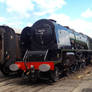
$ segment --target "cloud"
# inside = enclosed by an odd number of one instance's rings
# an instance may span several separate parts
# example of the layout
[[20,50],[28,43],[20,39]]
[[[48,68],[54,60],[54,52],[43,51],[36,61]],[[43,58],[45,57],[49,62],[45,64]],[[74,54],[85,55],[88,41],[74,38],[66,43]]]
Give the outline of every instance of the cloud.
[[[65,0],[48,0],[50,1],[46,0],[34,0],[34,1],[39,9],[40,9],[40,12],[35,13],[38,15],[41,15],[39,14],[44,15],[47,13],[51,13],[50,14],[57,10],[58,9],[62,8],[66,3]],[[41,13],[42,13],[43,14],[41,14]]]
[[[41,14],[42,15],[46,15],[44,14],[50,13],[50,14],[55,11],[61,8],[66,4],[65,0],[48,0],[50,1],[46,0],[0,0],[0,1],[5,3],[7,7],[7,11],[10,13],[13,13],[11,12],[15,13],[14,12],[17,13],[23,16],[28,15],[27,17],[30,17],[28,16],[33,14],[35,15],[38,16]],[[29,13],[30,11],[30,14]]]
[[28,11],[29,10],[33,10],[34,8],[34,6],[32,2],[30,1],[32,0],[6,0],[7,8],[8,6],[8,11],[13,11],[21,13],[24,13]]
[[81,19],[77,19],[73,21],[72,22],[72,26],[70,26],[76,30],[76,31],[81,32],[91,37],[92,37],[92,30],[91,32],[92,28],[92,22],[89,22]]
[[5,2],[5,0],[0,0],[1,3]]
[[34,12],[34,15],[37,16],[42,16],[48,13],[48,11],[41,11],[39,12]]
[[92,17],[92,10],[88,8],[86,11],[81,14],[81,16],[85,18],[89,18]]
[[60,24],[64,26],[68,26],[78,32],[81,32],[91,37],[92,37],[92,22],[89,22],[82,19],[75,19],[73,20],[68,16],[64,14],[53,14],[48,18],[51,19],[51,18],[54,19]]
[[1,18],[0,16],[0,23],[4,23],[3,22],[7,25],[12,27],[16,27],[19,28],[25,25],[30,26],[33,24],[31,23],[24,23],[23,20],[25,17],[30,18],[33,20],[32,18],[35,17],[33,18],[38,18],[39,16],[43,16],[44,18],[44,15],[49,14],[53,14],[56,10],[60,9],[66,4],[65,0],[48,0],[50,1],[46,0],[0,0],[0,2],[3,2],[6,8],[6,9],[8,12],[10,16],[10,18],[7,14],[7,17],[9,17],[7,20],[7,22],[5,18]]
[[31,27],[33,24],[29,22],[28,22],[26,26],[27,26]]
[[22,27],[23,23],[22,21],[12,21],[9,19],[4,18],[6,17],[0,17],[0,25],[6,25],[11,27],[15,27],[20,28],[21,25]]
[[3,23],[7,21],[8,20],[4,17],[0,17],[0,23],[2,23],[3,21]]
[[22,29],[17,28],[13,27],[13,28],[15,32],[15,33],[19,33],[20,34],[22,30]]
[[54,19],[59,23],[63,25],[69,25],[70,21],[70,17],[64,14],[54,14],[50,15],[49,19]]
[[0,2],[2,2],[6,5],[6,9],[9,13],[13,13],[14,15],[14,13],[19,16],[28,17],[32,14],[29,14],[29,10],[30,11],[34,10],[34,5],[32,1],[33,0],[0,0]]
[[13,21],[10,22],[8,18],[7,20],[5,17],[0,17],[0,25],[3,25],[12,27],[15,31],[17,33],[21,33],[20,25],[24,24],[22,23],[24,22],[19,22],[15,21],[11,22]]
[[6,24],[9,26],[18,27],[23,24],[23,22],[19,22],[15,21],[16,22],[7,22]]

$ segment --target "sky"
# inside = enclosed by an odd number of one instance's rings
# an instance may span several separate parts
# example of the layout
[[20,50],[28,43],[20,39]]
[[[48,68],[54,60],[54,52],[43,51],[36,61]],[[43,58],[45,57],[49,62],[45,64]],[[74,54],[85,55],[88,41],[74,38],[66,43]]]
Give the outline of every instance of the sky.
[[7,25],[13,28],[14,28],[17,33],[20,33],[24,27],[29,26],[31,27],[33,23],[40,19],[53,19],[57,21],[57,23],[62,24],[60,25],[68,26],[78,32],[84,33],[85,34],[91,37],[92,37],[92,0],[0,0],[0,25]]

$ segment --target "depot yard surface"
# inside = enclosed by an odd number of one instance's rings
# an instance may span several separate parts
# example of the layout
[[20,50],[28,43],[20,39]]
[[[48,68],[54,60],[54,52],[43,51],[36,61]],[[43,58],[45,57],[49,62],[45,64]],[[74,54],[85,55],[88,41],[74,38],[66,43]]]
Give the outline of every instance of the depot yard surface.
[[4,77],[0,72],[0,92],[92,92],[92,66],[87,66],[86,68],[82,69],[81,70],[74,73],[70,74],[69,75],[62,78],[58,81],[57,82],[48,84],[48,82],[42,81],[40,81],[36,83],[32,83],[30,82],[26,79],[21,78],[17,77],[17,78],[13,76],[9,77]]

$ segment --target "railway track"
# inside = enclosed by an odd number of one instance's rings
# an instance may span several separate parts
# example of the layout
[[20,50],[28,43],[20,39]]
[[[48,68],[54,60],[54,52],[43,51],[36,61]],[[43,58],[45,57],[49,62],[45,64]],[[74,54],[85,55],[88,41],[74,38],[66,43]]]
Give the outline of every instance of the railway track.
[[74,92],[72,91],[80,85],[78,84],[80,84],[84,81],[92,80],[92,78],[89,78],[89,76],[92,76],[92,66],[88,66],[84,69],[81,69],[81,70],[74,73],[70,74],[69,75],[62,78],[58,81],[54,83],[48,84],[48,82],[44,81],[40,81],[36,83],[32,83],[30,82],[26,79],[24,79],[17,77],[11,76],[13,77],[4,77],[0,72],[0,92]]

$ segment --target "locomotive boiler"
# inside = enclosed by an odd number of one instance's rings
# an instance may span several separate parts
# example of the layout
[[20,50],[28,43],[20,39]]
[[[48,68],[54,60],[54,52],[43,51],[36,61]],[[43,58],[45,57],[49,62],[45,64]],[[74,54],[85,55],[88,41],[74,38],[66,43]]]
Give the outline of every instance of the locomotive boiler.
[[26,76],[32,80],[36,80],[40,78],[44,78],[44,79],[48,78],[52,80],[53,81],[57,81],[59,78],[60,74],[67,71],[73,71],[77,69],[86,65],[90,59],[90,58],[92,51],[91,52],[92,46],[91,48],[92,43],[92,39],[85,35],[81,33],[79,33],[68,27],[60,25],[61,24],[56,23],[56,21],[47,19],[41,19],[34,23],[32,27],[28,27],[24,28],[21,34],[21,43],[23,54],[23,61],[16,61],[15,64],[11,64],[10,66],[10,70],[12,71],[16,71],[21,70],[23,71],[25,76]]

